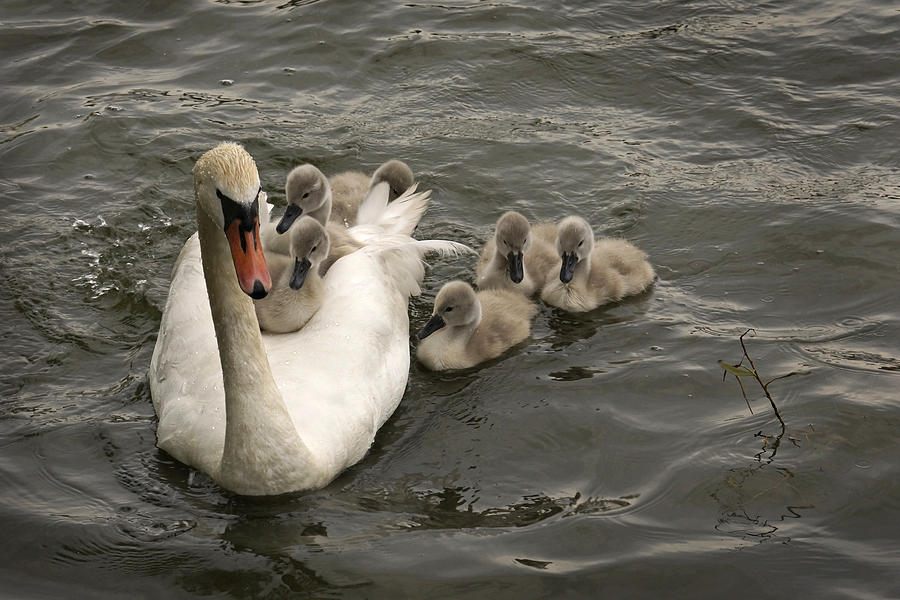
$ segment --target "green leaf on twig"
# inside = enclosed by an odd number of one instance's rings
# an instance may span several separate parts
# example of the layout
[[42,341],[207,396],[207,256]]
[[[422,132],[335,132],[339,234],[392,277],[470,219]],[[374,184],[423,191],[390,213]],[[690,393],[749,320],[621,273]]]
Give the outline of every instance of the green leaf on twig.
[[737,365],[731,365],[721,360],[717,362],[720,366],[728,372],[738,377],[745,377],[747,376],[754,377],[755,373]]

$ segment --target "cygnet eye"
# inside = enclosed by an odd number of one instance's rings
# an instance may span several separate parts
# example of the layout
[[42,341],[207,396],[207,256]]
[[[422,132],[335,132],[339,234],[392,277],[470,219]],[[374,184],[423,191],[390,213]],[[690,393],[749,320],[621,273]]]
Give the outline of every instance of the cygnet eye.
[[453,307],[451,306],[445,308],[444,312],[451,312],[453,309]]
[[584,241],[585,240],[581,240],[578,245],[578,247],[581,247],[583,245]]
[[310,194],[309,192],[305,192],[302,196],[303,199],[308,198]]
[[311,252],[315,252],[317,248],[317,246],[313,246],[311,250]]

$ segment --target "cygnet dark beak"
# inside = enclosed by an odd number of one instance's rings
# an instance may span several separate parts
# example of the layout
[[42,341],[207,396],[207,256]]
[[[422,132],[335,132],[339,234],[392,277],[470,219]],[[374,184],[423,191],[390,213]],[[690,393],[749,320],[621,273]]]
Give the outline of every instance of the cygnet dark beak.
[[302,208],[295,204],[288,204],[284,214],[276,227],[276,232],[279,234],[283,234],[289,229],[292,224],[302,213]]
[[569,283],[572,279],[574,275],[574,269],[579,259],[574,251],[570,253],[562,253],[562,262],[560,274],[560,281],[564,283]]
[[418,334],[419,340],[422,340],[442,328],[445,327],[446,323],[440,315],[433,315],[423,328],[422,328]]
[[512,282],[516,283],[520,283],[524,277],[523,256],[523,252],[517,252],[519,253],[511,252],[507,255],[509,270],[509,275]]
[[290,277],[289,285],[293,290],[297,290],[301,289],[304,283],[311,266],[311,263],[307,256],[302,258],[295,258],[295,263],[291,278]]

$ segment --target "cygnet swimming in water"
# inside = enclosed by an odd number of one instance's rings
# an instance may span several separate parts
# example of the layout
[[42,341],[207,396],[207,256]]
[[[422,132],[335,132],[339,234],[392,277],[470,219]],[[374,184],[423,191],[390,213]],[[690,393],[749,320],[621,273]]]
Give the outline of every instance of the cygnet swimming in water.
[[430,370],[439,370],[468,368],[498,356],[530,335],[532,321],[537,311],[536,305],[519,293],[498,289],[475,292],[469,284],[457,280],[446,283],[436,296],[432,316],[418,335],[420,342],[417,349],[417,360]]
[[318,272],[318,266],[329,254],[329,236],[324,226],[311,216],[304,216],[294,223],[287,234],[282,235],[277,233],[273,224],[261,228],[260,236],[273,286],[266,297],[253,301],[261,330],[277,333],[293,332],[302,328],[321,306],[324,284]]
[[336,174],[329,179],[333,194],[333,201],[331,219],[347,227],[357,224],[357,213],[364,198],[379,183],[386,182],[389,186],[388,202],[391,202],[403,194],[414,182],[413,172],[407,164],[399,160],[390,160],[379,166],[371,176],[359,171],[348,171]]
[[574,312],[583,312],[643,291],[654,281],[656,275],[645,253],[626,240],[614,238],[604,238],[595,241],[592,229],[586,220],[577,216],[570,216],[560,222],[557,229],[557,249],[558,255],[554,271],[550,272],[540,297],[548,304]]
[[494,236],[488,240],[482,250],[476,270],[476,284],[479,289],[505,289],[518,292],[528,296],[540,291],[544,284],[547,274],[558,259],[557,255],[549,239],[553,237],[553,228],[539,227],[532,229],[527,219],[518,212],[511,211],[502,215],[497,222]]

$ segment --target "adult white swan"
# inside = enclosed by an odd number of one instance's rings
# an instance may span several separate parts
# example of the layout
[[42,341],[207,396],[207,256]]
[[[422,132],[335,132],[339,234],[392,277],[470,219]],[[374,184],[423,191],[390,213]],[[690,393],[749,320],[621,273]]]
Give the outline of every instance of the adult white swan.
[[259,176],[253,159],[240,145],[225,142],[200,157],[193,170],[198,232],[187,241],[177,260],[150,367],[151,392],[158,417],[157,445],[180,461],[206,472],[223,487],[240,494],[263,495],[320,488],[365,455],[377,430],[395,409],[403,395],[409,372],[409,328],[407,304],[424,276],[423,256],[427,251],[456,252],[466,247],[446,241],[415,241],[407,236],[389,235],[337,261],[327,275],[321,310],[300,331],[286,334],[261,334],[251,298],[264,295],[270,283],[258,237]]

